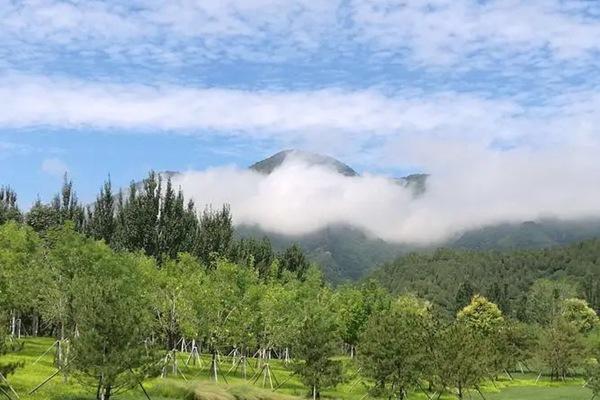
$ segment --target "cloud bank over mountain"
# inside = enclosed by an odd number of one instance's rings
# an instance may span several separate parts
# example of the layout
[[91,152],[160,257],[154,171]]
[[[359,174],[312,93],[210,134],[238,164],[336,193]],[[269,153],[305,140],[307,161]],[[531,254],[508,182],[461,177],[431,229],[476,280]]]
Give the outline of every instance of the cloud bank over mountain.
[[451,161],[449,156],[433,167],[424,195],[415,197],[412,191],[387,177],[365,174],[359,177],[345,176],[329,168],[317,165],[310,165],[300,158],[291,158],[268,175],[232,167],[186,172],[176,178],[174,183],[181,186],[186,194],[201,203],[231,204],[235,224],[259,225],[265,231],[294,235],[306,234],[331,225],[346,224],[363,229],[384,240],[404,243],[427,244],[446,240],[466,230],[501,222],[518,222],[548,217],[564,219],[576,219],[600,215],[600,185],[594,184],[600,180],[600,168],[592,153],[579,149],[569,156],[569,152],[560,155],[542,151],[537,152],[517,150],[484,154],[466,154]]

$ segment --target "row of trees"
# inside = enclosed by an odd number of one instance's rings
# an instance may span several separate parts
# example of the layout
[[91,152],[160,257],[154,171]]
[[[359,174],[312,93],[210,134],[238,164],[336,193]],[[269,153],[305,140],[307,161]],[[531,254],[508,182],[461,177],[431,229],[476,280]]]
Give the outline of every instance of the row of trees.
[[98,399],[106,399],[159,373],[172,359],[182,339],[195,340],[212,356],[211,376],[217,381],[219,376],[218,354],[236,351],[244,359],[258,353],[265,374],[269,374],[268,365],[271,351],[291,356],[290,367],[317,398],[322,390],[343,380],[342,363],[338,358],[343,343],[352,357],[355,353],[363,375],[371,382],[373,395],[402,398],[412,391],[455,393],[460,399],[471,390],[479,390],[482,383],[521,368],[543,371],[557,380],[588,369],[590,377],[599,376],[597,365],[589,362],[599,355],[598,317],[583,299],[569,298],[560,301],[546,324],[523,324],[507,318],[496,305],[478,294],[450,320],[431,303],[410,295],[394,298],[373,282],[333,289],[324,283],[317,269],[310,268],[301,281],[292,271],[280,272],[275,259],[266,278],[256,270],[221,258],[209,266],[199,262],[196,256],[185,253],[159,263],[141,252],[115,251],[103,242],[90,239],[75,231],[73,224],[51,229],[42,236],[26,225],[10,222],[0,227],[0,271],[2,315],[13,333],[18,336],[15,326],[28,334],[36,330],[57,337],[56,358],[59,369],[95,386]]
[[360,288],[336,291],[326,286],[318,270],[311,266],[300,280],[297,272],[279,268],[276,258],[263,278],[256,269],[221,258],[205,265],[188,252],[159,262],[141,253],[112,249],[102,241],[96,241],[77,232],[72,223],[49,229],[41,236],[27,225],[9,222],[0,227],[0,250],[1,314],[15,340],[21,334],[39,333],[56,336],[56,365],[64,374],[73,374],[97,388],[97,398],[107,399],[120,391],[137,385],[147,377],[157,375],[172,359],[182,340],[195,341],[213,357],[212,377],[218,381],[219,370],[217,354],[235,351],[245,358],[259,352],[263,366],[268,364],[271,351],[294,356],[291,366],[317,397],[322,387],[339,382],[342,366],[331,358],[339,353],[342,335],[355,342],[372,310],[383,307],[382,298],[387,298],[377,286],[367,284]]
[[102,240],[115,250],[142,251],[147,255],[156,259],[160,266],[165,260],[176,258],[179,253],[185,252],[197,257],[203,265],[211,266],[221,257],[255,268],[263,278],[269,274],[273,261],[277,258],[280,269],[294,272],[301,279],[310,264],[300,247],[294,244],[277,255],[268,238],[235,238],[229,206],[225,205],[217,209],[207,206],[199,214],[193,200],[185,201],[183,190],[174,188],[170,176],[151,172],[141,183],[132,182],[127,191],[114,192],[109,179],[102,185],[94,203],[87,206],[81,204],[70,180],[66,176],[60,192],[46,205],[38,199],[27,213],[21,213],[17,203],[17,194],[10,188],[0,188],[0,223],[12,220],[25,223],[41,234],[68,221],[72,223],[75,230],[97,240]]

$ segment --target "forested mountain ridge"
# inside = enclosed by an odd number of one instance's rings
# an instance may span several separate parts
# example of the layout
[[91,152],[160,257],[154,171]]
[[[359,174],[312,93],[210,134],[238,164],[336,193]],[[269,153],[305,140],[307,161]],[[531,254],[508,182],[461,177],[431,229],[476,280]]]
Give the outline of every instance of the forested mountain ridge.
[[568,281],[567,290],[586,299],[594,309],[600,309],[600,239],[593,239],[569,245],[543,249],[508,251],[477,251],[461,249],[440,249],[426,253],[412,253],[385,264],[370,275],[393,293],[411,293],[429,300],[451,314],[464,305],[473,294],[480,293],[495,301],[504,312],[524,321],[531,317],[527,315],[527,304],[533,297],[528,295],[534,282],[545,279],[552,281]]

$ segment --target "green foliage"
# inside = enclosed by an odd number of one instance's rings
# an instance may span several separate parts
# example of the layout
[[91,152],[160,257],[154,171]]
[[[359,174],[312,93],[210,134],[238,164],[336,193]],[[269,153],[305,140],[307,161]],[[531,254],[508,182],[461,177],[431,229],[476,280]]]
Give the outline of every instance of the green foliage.
[[540,343],[539,354],[540,359],[549,370],[552,378],[556,380],[565,378],[584,363],[585,355],[585,347],[583,338],[577,327],[561,318],[556,318],[543,332]]
[[308,269],[310,265],[303,252],[299,246],[294,243],[282,253],[279,257],[279,276],[280,278],[284,271],[288,271],[294,273],[299,280],[303,279],[305,274]]
[[110,179],[104,183],[93,207],[88,206],[87,215],[86,233],[93,238],[100,240],[104,240],[106,244],[111,244],[116,229],[115,210],[115,199],[112,191],[112,187]]
[[528,321],[537,323],[543,325],[547,325],[557,318],[561,312],[564,300],[576,296],[576,289],[573,284],[565,281],[551,281],[546,279],[542,279],[534,282],[529,291],[527,299],[527,306],[526,313]]
[[470,304],[463,308],[457,315],[457,320],[475,330],[485,335],[489,335],[495,333],[504,324],[504,319],[500,310],[497,305],[491,302],[484,297],[476,294],[471,300]]
[[22,214],[19,209],[17,203],[17,196],[16,192],[9,187],[0,187],[0,224],[4,223],[11,220],[16,221],[22,221]]
[[293,365],[294,370],[304,384],[311,389],[312,396],[319,399],[323,389],[337,385],[342,379],[342,365],[340,361],[332,358],[337,354],[340,342],[335,315],[326,304],[328,293],[321,293],[316,302],[312,304],[310,309],[305,310],[306,316],[301,326],[300,335],[296,335],[294,346],[295,361]]
[[[477,292],[493,300],[497,300],[500,307],[507,315],[524,321],[545,324],[550,323],[554,314],[559,311],[563,299],[583,296],[593,309],[600,309],[600,254],[600,240],[592,240],[565,247],[558,247],[549,249],[506,252],[486,251],[477,252],[473,251],[441,249],[430,253],[412,254],[400,258],[383,266],[374,273],[373,277],[394,294],[413,293],[430,301],[444,311],[448,317],[455,315],[459,303],[464,307],[470,299],[467,294]],[[472,291],[463,290],[466,282],[471,286]],[[457,297],[459,291],[466,293]],[[558,299],[554,298],[558,291]]]
[[462,323],[457,322],[440,329],[437,335],[435,377],[438,385],[442,388],[450,387],[455,389],[459,399],[463,398],[469,389],[479,390],[483,381],[490,378],[490,365],[492,361],[489,356],[493,351],[492,342],[481,333]]
[[585,334],[588,333],[598,326],[599,322],[598,316],[594,310],[590,308],[588,304],[585,300],[574,298],[570,298],[563,301],[561,314],[564,319],[575,326],[580,332]]
[[64,224],[69,221],[72,223],[76,230],[81,231],[84,229],[85,219],[85,214],[83,206],[79,204],[77,196],[74,190],[72,181],[70,181],[65,173],[63,185],[59,193],[55,195],[50,204],[44,204],[38,199],[26,216],[24,221],[29,225],[37,232],[41,233]]
[[233,230],[230,210],[228,205],[224,205],[220,210],[214,210],[210,207],[205,208],[200,218],[199,227],[199,235],[195,251],[200,260],[207,266],[213,266],[216,260],[220,257],[226,256],[229,252],[233,236]]
[[89,244],[93,260],[84,270],[78,271],[71,283],[73,318],[76,330],[71,339],[70,367],[94,381],[97,386],[97,398],[105,400],[122,390],[134,387],[149,373],[157,360],[146,341],[148,332],[153,330],[154,321],[149,296],[142,277],[140,264],[146,263],[144,259],[137,255],[113,253],[103,244]]
[[430,354],[428,348],[429,331],[432,327],[432,318],[428,304],[413,297],[402,297],[393,304],[390,310],[379,311],[372,315],[362,336],[359,350],[359,360],[365,375],[373,379],[375,383],[372,393],[378,396],[402,399],[406,398],[408,391],[421,387],[420,382],[425,378],[428,370]]

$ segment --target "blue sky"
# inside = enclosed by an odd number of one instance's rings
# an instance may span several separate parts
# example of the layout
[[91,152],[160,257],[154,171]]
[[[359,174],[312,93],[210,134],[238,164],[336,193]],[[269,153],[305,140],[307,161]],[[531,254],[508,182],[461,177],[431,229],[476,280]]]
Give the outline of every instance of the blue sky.
[[147,170],[196,170],[225,165],[246,166],[283,148],[295,147],[334,155],[359,170],[394,175],[416,172],[465,171],[464,162],[483,163],[497,156],[499,168],[517,152],[526,158],[535,155],[544,169],[552,169],[566,159],[573,168],[561,168],[569,176],[589,172],[600,144],[600,2],[569,0],[432,0],[282,0],[158,1],[152,0],[114,1],[0,0],[0,184],[15,187],[25,208],[39,195],[45,201],[58,189],[64,170],[69,172],[82,199],[91,200],[108,173],[119,187],[146,174]]

